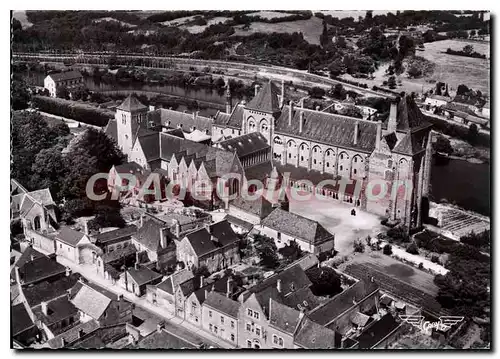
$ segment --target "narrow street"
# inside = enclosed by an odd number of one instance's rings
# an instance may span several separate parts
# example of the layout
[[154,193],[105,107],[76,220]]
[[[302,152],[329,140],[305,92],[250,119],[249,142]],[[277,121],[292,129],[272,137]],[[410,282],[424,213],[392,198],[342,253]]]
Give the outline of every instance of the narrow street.
[[[202,330],[201,328],[195,326],[190,323],[167,312],[167,311],[148,302],[145,297],[138,297],[122,288],[116,284],[113,284],[96,273],[94,268],[89,265],[78,265],[60,256],[57,256],[57,262],[70,268],[74,273],[79,273],[88,280],[118,295],[121,294],[126,299],[145,310],[151,313],[155,316],[161,317],[169,328],[169,330],[180,336],[187,331],[191,335],[197,337],[209,346],[218,348],[231,349],[235,348],[235,346]],[[179,330],[173,332],[176,326]],[[187,340],[191,339],[186,337]]]

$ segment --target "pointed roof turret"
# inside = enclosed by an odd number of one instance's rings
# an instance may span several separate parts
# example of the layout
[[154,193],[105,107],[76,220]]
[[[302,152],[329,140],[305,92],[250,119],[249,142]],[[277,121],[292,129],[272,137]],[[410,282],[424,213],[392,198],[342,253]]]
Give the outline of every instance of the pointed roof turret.
[[275,113],[280,111],[278,96],[280,93],[280,89],[270,81],[263,86],[263,87],[252,100],[248,103],[246,107],[252,109],[259,111],[270,113]]
[[123,111],[132,112],[138,111],[140,110],[147,109],[148,107],[144,105],[133,95],[130,95],[116,108]]

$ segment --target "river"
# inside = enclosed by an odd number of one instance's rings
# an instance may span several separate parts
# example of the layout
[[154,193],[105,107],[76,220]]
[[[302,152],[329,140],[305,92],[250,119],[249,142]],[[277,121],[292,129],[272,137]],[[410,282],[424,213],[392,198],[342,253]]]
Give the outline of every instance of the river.
[[[444,165],[433,164],[431,176],[431,198],[438,203],[444,199],[465,209],[470,210],[489,216],[491,211],[490,204],[490,164],[475,164],[462,160],[452,160]],[[135,84],[112,84],[98,83],[91,77],[86,77],[85,82],[87,87],[93,91],[139,90],[163,93],[167,95],[177,96],[210,103],[219,105],[225,105],[225,95],[220,96],[217,91],[209,89],[192,88],[175,85]],[[27,82],[33,85],[43,86],[44,74],[37,72],[24,73]],[[212,114],[216,112],[209,109],[201,115]],[[182,111],[183,107],[178,109]]]

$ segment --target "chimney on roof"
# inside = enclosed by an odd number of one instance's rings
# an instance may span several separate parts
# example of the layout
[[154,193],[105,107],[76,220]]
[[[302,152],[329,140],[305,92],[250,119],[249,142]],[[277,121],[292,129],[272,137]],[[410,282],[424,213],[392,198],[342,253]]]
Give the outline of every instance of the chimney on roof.
[[254,96],[257,96],[259,88],[259,86],[257,83],[255,86],[255,91]]
[[354,137],[353,141],[354,145],[357,145],[358,140],[359,128],[359,121],[357,121],[355,122],[354,133]]
[[230,276],[227,281],[227,286],[226,295],[229,299],[233,292],[233,278]]
[[304,118],[304,114],[301,110],[300,115],[299,132],[300,133],[302,133],[305,119]]
[[68,266],[66,266],[65,271],[66,276],[69,277],[72,273],[72,271],[70,267]]
[[164,322],[162,321],[158,323],[157,326],[157,332],[159,333],[163,330],[164,326]]
[[84,233],[87,235],[89,235],[88,222],[86,219],[84,222]]
[[276,286],[279,293],[283,292],[282,291],[282,283],[281,279],[278,279],[276,283]]
[[389,133],[396,132],[397,124],[397,103],[394,101],[392,101],[390,107],[390,111],[387,128],[388,132]]
[[376,139],[376,145],[375,143],[376,150],[380,150],[381,139],[382,133],[382,123],[381,121],[377,121]]
[[289,114],[289,119],[288,124],[290,128],[292,124],[293,112],[293,101],[290,101],[289,104],[290,109]]
[[166,248],[167,246],[167,239],[165,234],[163,228],[160,228],[160,244],[162,248]]
[[44,315],[48,315],[48,306],[47,302],[43,301],[41,303],[41,308]]
[[282,108],[284,103],[285,89],[285,84],[284,80],[282,80],[281,85],[281,92],[280,105],[279,103],[280,108]]
[[179,220],[175,219],[173,220],[174,226],[174,236],[175,234],[176,238],[178,238],[180,237],[180,233],[181,229],[180,228],[180,224]]

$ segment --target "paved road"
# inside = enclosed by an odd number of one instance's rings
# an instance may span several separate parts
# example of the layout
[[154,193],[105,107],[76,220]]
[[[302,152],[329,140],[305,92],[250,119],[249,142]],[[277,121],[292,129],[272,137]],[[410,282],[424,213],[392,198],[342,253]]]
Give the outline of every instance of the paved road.
[[389,97],[392,95],[368,89],[365,89],[323,76],[309,73],[304,70],[300,70],[281,66],[271,65],[257,65],[237,62],[233,62],[218,60],[206,60],[174,57],[170,56],[149,56],[141,54],[124,54],[82,53],[61,53],[57,54],[41,53],[13,53],[12,58],[25,61],[33,59],[34,60],[50,62],[58,62],[71,61],[75,63],[92,64],[107,64],[107,58],[113,56],[118,59],[122,58],[127,60],[144,59],[149,60],[151,68],[167,68],[166,63],[181,64],[185,66],[199,66],[230,69],[236,71],[243,71],[248,70],[254,73],[266,73],[267,76],[276,80],[280,80],[285,76],[293,81],[301,81],[306,83],[310,86],[333,86],[337,84],[342,84],[344,88],[373,96],[384,97]]
[[79,273],[92,282],[116,294],[122,294],[124,298],[145,310],[155,316],[162,318],[165,322],[168,329],[173,331],[177,328],[174,334],[181,336],[187,331],[191,336],[186,335],[184,336],[187,341],[192,341],[195,336],[205,344],[218,348],[231,349],[235,347],[229,343],[204,331],[188,322],[169,313],[165,310],[146,301],[145,297],[138,297],[115,284],[114,285],[109,281],[97,274],[94,267],[89,265],[77,265],[61,256],[57,256],[57,261],[64,266],[70,267],[73,272]]

